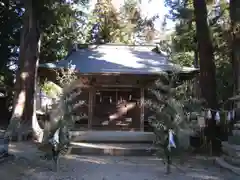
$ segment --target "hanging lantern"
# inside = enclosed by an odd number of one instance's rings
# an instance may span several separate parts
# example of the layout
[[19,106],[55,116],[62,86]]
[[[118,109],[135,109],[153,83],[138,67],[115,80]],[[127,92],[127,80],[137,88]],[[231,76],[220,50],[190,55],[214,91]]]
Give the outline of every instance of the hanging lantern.
[[215,115],[215,119],[218,125],[220,122],[220,115],[218,111],[217,111]]
[[207,119],[211,119],[212,117],[212,115],[211,110],[208,110],[207,113]]

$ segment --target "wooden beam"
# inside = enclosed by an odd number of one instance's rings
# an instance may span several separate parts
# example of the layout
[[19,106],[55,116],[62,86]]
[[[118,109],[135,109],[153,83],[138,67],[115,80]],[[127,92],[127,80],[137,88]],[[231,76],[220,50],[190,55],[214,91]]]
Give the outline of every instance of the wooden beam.
[[144,100],[145,102],[144,97],[144,88],[141,88],[140,91],[140,131],[144,131]]
[[109,85],[105,84],[100,84],[102,85],[96,85],[97,87],[102,88],[139,88],[140,86],[141,85],[137,85],[131,84],[133,85],[129,84],[107,84]]
[[[131,92],[137,89],[135,88],[128,88],[130,87],[122,88],[118,88],[110,87],[108,88],[96,88],[96,91],[115,91],[119,92],[117,91],[126,92]],[[139,91],[139,88],[138,89]]]
[[37,91],[35,93],[36,99],[40,100],[39,101],[40,107],[39,106],[40,110],[42,106],[42,96],[41,98],[42,92],[42,87],[40,85],[40,79],[38,76],[37,81],[37,88],[39,88],[39,95]]
[[88,130],[91,130],[92,129],[92,125],[93,113],[93,92],[94,92],[92,88],[90,88],[89,91],[89,98],[88,102],[89,100],[88,105]]

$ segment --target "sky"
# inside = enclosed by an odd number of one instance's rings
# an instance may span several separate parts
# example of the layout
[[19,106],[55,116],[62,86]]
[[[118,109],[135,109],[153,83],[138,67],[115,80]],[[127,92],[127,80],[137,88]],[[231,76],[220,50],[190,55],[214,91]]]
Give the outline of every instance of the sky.
[[[144,16],[148,17],[152,17],[155,15],[159,15],[159,19],[155,21],[155,27],[158,31],[159,30],[161,29],[161,25],[163,21],[164,17],[164,15],[168,13],[168,9],[164,6],[164,0],[151,0],[151,2],[148,2],[148,0],[142,0],[142,2],[140,6],[141,10],[144,15]],[[112,0],[112,2],[116,8],[117,8],[121,7],[124,3],[124,0]],[[174,23],[170,21],[167,21],[167,29],[170,29],[174,27]],[[93,7],[97,0],[92,0],[91,6]]]
[[[164,4],[164,0],[151,0],[149,3],[148,0],[142,0],[141,7],[140,5],[143,14],[148,17],[153,17],[155,15],[159,15],[159,19],[155,21],[155,27],[158,31],[159,30],[161,29],[161,25],[164,19],[164,16],[168,13],[168,9],[166,8]],[[167,21],[167,29],[170,29],[174,27],[174,26],[173,22],[169,21]],[[123,0],[114,0],[117,1],[125,1]]]
[[[164,0],[153,0],[149,3],[148,4],[148,0],[142,0],[143,2],[141,6],[141,10],[143,11],[143,15],[144,14],[148,17],[153,17],[154,15],[158,15],[159,17],[159,18],[155,23],[155,27],[156,29],[160,29],[161,27],[161,25],[164,19],[164,16],[168,13],[168,9],[164,6]],[[167,28],[170,28],[172,25],[172,23],[170,22],[167,23]]]

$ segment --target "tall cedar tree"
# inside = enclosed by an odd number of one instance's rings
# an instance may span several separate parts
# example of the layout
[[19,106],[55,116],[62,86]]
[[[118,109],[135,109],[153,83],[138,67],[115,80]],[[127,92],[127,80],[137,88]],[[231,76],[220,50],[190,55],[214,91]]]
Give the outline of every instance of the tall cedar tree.
[[[200,79],[199,77],[202,96],[205,99],[207,103],[209,108],[217,109],[216,81],[216,76],[215,78],[216,70],[216,69],[214,61],[214,51],[207,20],[207,8],[206,1],[204,0],[193,0],[194,12],[196,23],[196,37],[198,45],[199,56],[200,64]],[[216,124],[214,118],[214,114],[213,117],[211,121],[209,121],[208,128],[208,133],[207,135],[212,142],[212,143],[215,153],[218,148],[217,144],[213,143],[215,142],[215,137],[217,136],[216,132]]]
[[208,25],[207,20],[207,9],[205,0],[203,1],[195,0],[193,1],[194,9],[194,13],[196,21],[196,38],[198,43],[198,47],[200,63],[200,83],[202,96],[205,98],[210,108],[216,108],[217,106],[216,88],[216,84],[215,73],[216,69],[214,61],[214,56],[213,51],[214,53],[212,42]]
[[240,10],[239,12],[240,6],[240,1],[238,0],[230,0],[230,12],[231,24],[232,42],[232,60],[233,74],[234,84],[234,88],[233,90],[235,94],[238,94],[240,83],[240,61]]
[[[16,129],[22,119],[21,125],[26,123],[29,124],[33,123],[32,127],[38,138],[40,128],[37,122],[37,120],[34,116],[34,96],[36,85],[36,80],[37,70],[39,59],[40,35],[40,31],[38,22],[38,13],[37,9],[38,5],[31,0],[24,1],[25,13],[23,19],[23,26],[21,34],[20,50],[19,65],[16,78],[15,91],[14,105],[13,112],[9,127],[7,132],[4,136],[11,136],[11,131]],[[33,120],[33,122],[29,122],[29,120]]]

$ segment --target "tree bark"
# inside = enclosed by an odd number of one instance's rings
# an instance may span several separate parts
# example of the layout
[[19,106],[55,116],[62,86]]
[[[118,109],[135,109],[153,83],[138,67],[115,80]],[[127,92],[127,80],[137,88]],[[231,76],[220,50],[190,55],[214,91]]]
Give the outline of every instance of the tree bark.
[[32,127],[33,133],[37,136],[37,140],[40,141],[41,137],[42,131],[38,123],[36,118],[35,107],[35,98],[34,93],[35,95],[36,84],[37,70],[39,58],[39,51],[40,33],[38,25],[37,12],[37,8],[36,3],[34,7],[33,0],[24,0],[25,12],[25,17],[22,34],[20,49],[20,54],[18,71],[16,81],[15,88],[16,86],[15,93],[15,100],[13,112],[9,127],[5,136],[11,136],[11,133],[18,129],[18,135],[20,136],[25,133]]
[[25,12],[24,16],[23,17],[23,27],[21,31],[20,48],[20,53],[19,58],[18,67],[16,75],[16,81],[14,89],[13,109],[12,116],[10,120],[10,123],[6,132],[5,135],[7,137],[11,136],[18,131],[20,124],[20,123],[23,118],[23,113],[25,105],[26,97],[25,77],[24,66],[25,54],[25,50],[27,45],[29,29],[29,22],[27,13]]
[[[193,83],[194,91],[193,95],[198,98],[200,98],[199,82],[199,75],[197,74],[194,80],[194,85]],[[198,49],[197,46],[195,50],[194,48],[194,62],[193,64],[195,68],[199,68],[199,60]]]
[[[216,73],[216,69],[214,61],[214,52],[208,24],[207,19],[207,8],[205,0],[193,0],[194,12],[196,24],[196,38],[198,43],[198,47],[200,64],[200,75],[199,79],[200,83],[201,95],[206,101],[208,108],[215,109],[218,107],[216,89],[216,79],[215,75]],[[212,118],[206,122],[208,122],[206,134],[209,140],[207,141],[211,143],[211,152],[218,153],[220,149],[220,143],[217,139],[220,135],[218,130],[218,126],[216,126],[216,122],[214,118],[216,113],[212,112]]]
[[[238,0],[230,0],[230,12],[231,24],[232,42],[232,50],[231,54],[233,74],[234,84],[233,90],[233,94],[235,95],[239,94],[240,86],[240,1]],[[238,109],[240,107],[240,103],[238,101],[237,105]]]
[[205,0],[195,0],[193,1],[194,9],[194,13],[196,21],[196,36],[198,44],[199,57],[200,63],[200,83],[201,93],[202,97],[206,100],[207,103],[209,108],[213,108],[213,109],[217,108],[217,104],[216,85],[216,78],[215,80],[216,69],[214,61],[213,47],[209,29],[207,21],[207,11],[206,4]]

